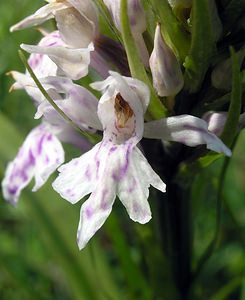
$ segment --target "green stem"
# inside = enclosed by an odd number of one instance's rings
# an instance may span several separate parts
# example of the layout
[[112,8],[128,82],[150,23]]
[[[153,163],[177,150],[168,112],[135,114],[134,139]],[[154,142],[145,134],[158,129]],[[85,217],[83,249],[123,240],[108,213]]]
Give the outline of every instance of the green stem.
[[227,120],[221,137],[225,144],[230,145],[232,144],[234,137],[236,134],[238,127],[239,119],[241,110],[242,98],[241,80],[240,73],[240,66],[237,55],[234,51],[235,50],[231,47],[230,49],[232,62],[232,83],[231,100],[229,108]]
[[151,82],[149,79],[145,69],[141,61],[131,30],[128,15],[128,9],[127,0],[121,0],[120,14],[121,22],[121,26],[122,36],[127,56],[129,64],[130,71],[132,76],[142,81],[149,87],[151,94],[151,100],[148,109],[148,113],[152,119],[158,119],[163,117],[167,115],[167,110],[160,100],[156,94]]

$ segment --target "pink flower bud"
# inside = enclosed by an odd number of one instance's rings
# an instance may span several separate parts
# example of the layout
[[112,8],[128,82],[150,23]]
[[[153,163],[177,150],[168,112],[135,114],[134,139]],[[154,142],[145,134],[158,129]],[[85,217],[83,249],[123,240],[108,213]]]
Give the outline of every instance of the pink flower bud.
[[170,96],[175,95],[183,88],[184,81],[179,62],[173,52],[168,46],[163,39],[159,23],[156,28],[154,42],[154,46],[153,51],[150,58],[150,66],[153,78],[153,84],[159,96]]

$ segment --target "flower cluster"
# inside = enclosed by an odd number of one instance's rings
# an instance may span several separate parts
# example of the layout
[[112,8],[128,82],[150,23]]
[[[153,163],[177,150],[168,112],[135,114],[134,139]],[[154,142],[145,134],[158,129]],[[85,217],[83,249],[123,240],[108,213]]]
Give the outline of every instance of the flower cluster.
[[[111,212],[114,201],[118,197],[125,207],[131,219],[143,224],[151,220],[151,212],[148,200],[150,185],[164,193],[166,189],[165,184],[152,168],[146,159],[139,143],[143,137],[150,139],[178,142],[192,147],[204,144],[209,149],[230,156],[231,152],[209,127],[209,123],[202,119],[189,115],[176,115],[156,120],[145,121],[144,117],[151,99],[149,87],[140,80],[127,76],[128,67],[123,46],[119,41],[105,36],[100,32],[97,9],[91,0],[49,0],[47,4],[33,14],[12,27],[11,31],[23,29],[27,27],[40,25],[51,18],[55,19],[58,29],[50,33],[42,31],[43,37],[38,45],[21,45],[21,48],[30,53],[29,64],[44,88],[59,108],[82,130],[103,137],[99,143],[93,145],[71,126],[46,100],[28,72],[24,74],[16,71],[11,72],[15,82],[11,89],[24,89],[32,99],[37,111],[34,118],[41,119],[41,124],[32,130],[27,137],[14,160],[8,164],[2,186],[5,199],[13,204],[17,203],[22,190],[34,177],[36,182],[33,191],[38,190],[58,167],[59,175],[53,183],[53,188],[65,199],[72,203],[76,203],[85,196],[91,194],[81,207],[77,238],[79,249],[84,248],[88,241],[103,224]],[[128,0],[128,14],[133,38],[143,65],[151,71],[155,92],[161,97],[175,96],[183,88],[184,82],[181,67],[173,51],[166,42],[161,32],[160,24],[156,25],[153,51],[150,54],[142,34],[146,29],[146,16],[143,8],[138,0]],[[92,89],[99,91],[102,95],[99,101],[91,91],[73,82],[86,76],[92,69],[102,81],[96,81],[91,84]],[[121,29],[119,0],[104,0],[105,4],[119,33]],[[82,155],[64,164],[64,153],[62,142],[72,144],[81,149]]]

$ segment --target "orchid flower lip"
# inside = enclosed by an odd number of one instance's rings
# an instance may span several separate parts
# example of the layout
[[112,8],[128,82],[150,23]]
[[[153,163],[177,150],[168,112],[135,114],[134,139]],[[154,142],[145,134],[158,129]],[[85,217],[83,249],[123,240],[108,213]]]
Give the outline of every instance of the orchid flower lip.
[[137,146],[143,135],[144,118],[143,116],[149,102],[149,95],[148,88],[143,84],[137,80],[122,76],[115,72],[110,72],[110,76],[106,80],[92,84],[92,87],[102,92],[102,96],[98,105],[98,116],[102,124],[104,132],[102,141],[94,146],[89,152],[73,160],[59,168],[60,174],[53,184],[53,188],[64,198],[74,204],[89,193],[89,198],[84,202],[81,208],[80,219],[78,231],[78,245],[80,249],[84,248],[87,243],[94,234],[104,223],[111,211],[114,202],[117,195],[125,207],[131,219],[143,224],[147,222],[151,219],[151,212],[148,200],[150,184],[164,193],[167,187],[151,167]]

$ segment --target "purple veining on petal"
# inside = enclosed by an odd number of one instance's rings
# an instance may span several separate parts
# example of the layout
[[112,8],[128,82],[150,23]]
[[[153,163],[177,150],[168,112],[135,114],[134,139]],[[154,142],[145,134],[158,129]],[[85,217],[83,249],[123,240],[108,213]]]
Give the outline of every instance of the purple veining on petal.
[[141,209],[139,205],[135,200],[133,203],[133,209],[134,213],[138,213],[142,210]]
[[85,208],[85,214],[88,220],[89,219],[92,217],[92,216],[94,212],[93,208],[89,206]]
[[106,201],[106,195],[108,194],[108,190],[106,189],[105,189],[102,191],[102,195],[100,207],[102,210],[107,210],[109,205],[108,201]]
[[98,180],[99,174],[100,161],[97,157],[96,162],[96,177]]
[[36,54],[32,54],[29,59],[28,61],[30,65],[33,68],[31,69],[35,69],[41,62],[43,58],[43,54],[35,53]]
[[91,170],[90,165],[88,165],[85,172],[85,176],[88,181],[90,181],[92,178]]
[[117,146],[112,146],[109,151],[109,155],[110,155],[117,150]]
[[36,164],[35,163],[35,158],[31,150],[30,148],[29,153],[28,155],[29,159],[27,163],[27,166],[32,165]]
[[119,181],[123,179],[123,178],[127,172],[129,165],[129,158],[131,150],[131,147],[129,146],[127,146],[127,149],[125,157],[125,162],[122,167],[119,168],[118,172],[113,172],[112,177],[115,181]]
[[127,192],[130,194],[131,193],[134,191],[137,185],[137,183],[134,177],[129,187],[128,188]]
[[43,143],[46,137],[44,133],[44,136],[43,134],[39,141],[38,143],[37,150],[38,154],[40,155],[42,153]]

